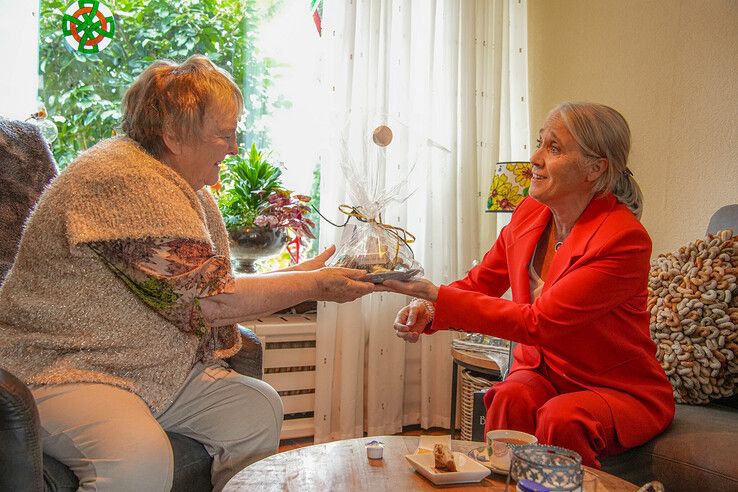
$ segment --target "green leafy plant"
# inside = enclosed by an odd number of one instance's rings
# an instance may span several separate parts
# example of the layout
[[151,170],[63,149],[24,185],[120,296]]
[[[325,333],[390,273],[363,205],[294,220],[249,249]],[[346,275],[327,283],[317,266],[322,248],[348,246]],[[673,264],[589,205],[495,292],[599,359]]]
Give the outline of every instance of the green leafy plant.
[[254,143],[247,153],[243,147],[239,147],[239,153],[228,157],[223,161],[223,168],[221,172],[220,189],[215,188],[218,204],[228,230],[253,227],[256,219],[269,205],[269,196],[273,193],[286,191],[283,187],[281,182],[282,168],[267,161],[263,153],[257,149]]
[[309,217],[310,210],[307,204],[312,199],[308,196],[295,194],[283,187],[281,180],[283,170],[281,166],[269,162],[264,152],[257,149],[253,143],[248,152],[241,146],[238,153],[224,159],[219,184],[212,188],[217,198],[219,208],[229,231],[240,231],[254,227],[269,228],[279,228],[290,231],[299,238],[314,238],[312,231],[314,223]]

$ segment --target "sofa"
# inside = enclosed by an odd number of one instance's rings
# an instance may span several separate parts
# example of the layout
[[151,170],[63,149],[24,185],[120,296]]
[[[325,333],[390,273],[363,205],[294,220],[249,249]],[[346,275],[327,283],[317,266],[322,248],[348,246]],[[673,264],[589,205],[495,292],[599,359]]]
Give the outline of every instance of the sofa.
[[[0,491],[77,491],[78,479],[66,466],[42,452],[38,412],[29,388],[4,367],[0,359]],[[0,227],[4,231],[0,238],[0,284],[10,268],[21,235],[24,222],[44,188],[56,174],[56,167],[48,147],[35,125],[0,118]],[[212,490],[210,475],[212,458],[201,444],[183,435],[167,433],[172,446],[174,458],[174,472],[173,491],[196,492]],[[231,368],[242,374],[261,379],[263,348],[257,336],[249,329],[241,327],[242,349],[233,357],[227,360]]]
[[[738,459],[736,449],[738,445],[738,395],[714,401],[707,405],[697,405],[677,404],[675,417],[670,427],[662,434],[644,445],[602,460],[603,470],[637,484],[641,484],[656,480],[663,484],[667,492],[716,491],[738,491]],[[738,234],[738,204],[722,207],[712,217],[707,232],[712,233],[729,228]]]

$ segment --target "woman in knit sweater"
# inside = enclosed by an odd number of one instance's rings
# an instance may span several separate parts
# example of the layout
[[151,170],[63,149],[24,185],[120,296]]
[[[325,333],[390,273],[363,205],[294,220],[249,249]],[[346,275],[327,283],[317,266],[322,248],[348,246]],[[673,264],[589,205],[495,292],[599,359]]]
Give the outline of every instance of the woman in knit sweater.
[[183,434],[201,442],[213,456],[212,483],[220,491],[231,476],[249,463],[276,452],[283,415],[280,397],[267,383],[235,373],[221,360],[238,352],[242,340],[235,324],[309,300],[350,301],[373,291],[373,284],[359,280],[365,271],[323,267],[332,250],[285,271],[257,276],[233,276],[230,266],[226,231],[215,202],[204,186],[217,183],[220,160],[237,152],[236,127],[244,104],[241,93],[228,74],[199,55],[179,65],[166,61],[155,62],[140,75],[123,98],[123,136],[103,141],[79,156],[44,193],[25,230],[14,265],[0,291],[0,362],[30,386],[40,413],[44,451],[69,467],[79,478],[80,490],[170,490],[174,458],[165,430]]

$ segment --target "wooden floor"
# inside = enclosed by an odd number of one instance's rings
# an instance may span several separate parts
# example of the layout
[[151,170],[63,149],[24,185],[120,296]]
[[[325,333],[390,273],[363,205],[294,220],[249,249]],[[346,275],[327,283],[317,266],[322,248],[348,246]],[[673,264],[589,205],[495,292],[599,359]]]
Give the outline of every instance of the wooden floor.
[[[428,435],[446,435],[450,434],[450,430],[441,428],[422,429],[418,426],[408,426],[403,429],[403,432],[395,435],[413,436]],[[314,442],[312,437],[307,437],[305,438],[287,439],[280,441],[279,452],[289,451],[290,450],[312,445]]]

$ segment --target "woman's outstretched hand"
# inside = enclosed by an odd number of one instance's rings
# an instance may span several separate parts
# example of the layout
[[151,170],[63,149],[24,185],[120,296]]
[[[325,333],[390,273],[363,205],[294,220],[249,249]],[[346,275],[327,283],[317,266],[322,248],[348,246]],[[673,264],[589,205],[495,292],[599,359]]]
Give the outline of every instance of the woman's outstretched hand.
[[322,301],[331,301],[340,303],[352,301],[358,298],[375,291],[375,284],[370,282],[360,280],[366,277],[367,272],[362,270],[338,267],[324,267],[314,271],[316,286],[316,291],[315,300]]
[[327,260],[335,253],[336,249],[336,245],[331,245],[320,254],[310,259],[303,261],[291,268],[291,270],[296,271],[310,271],[319,269],[324,267]]
[[437,300],[439,288],[429,280],[425,279],[404,281],[394,280],[387,280],[377,286],[376,291],[383,291],[399,293],[434,302]]
[[411,303],[400,310],[397,315],[394,324],[396,335],[407,342],[414,343],[418,341],[420,335],[431,322],[434,314],[429,311],[425,302],[416,300]]

